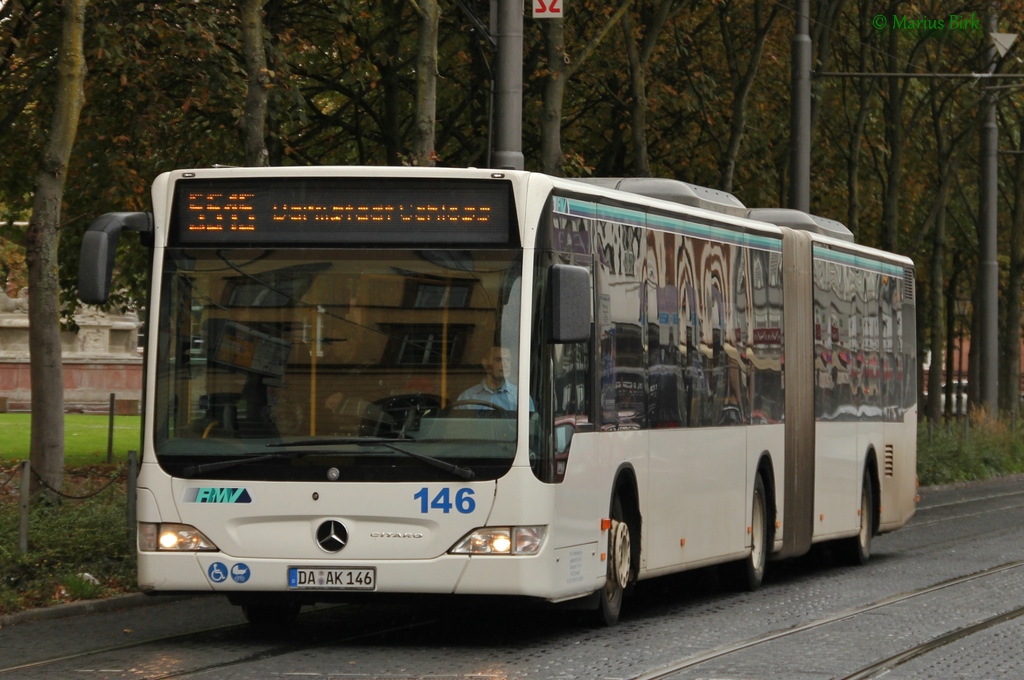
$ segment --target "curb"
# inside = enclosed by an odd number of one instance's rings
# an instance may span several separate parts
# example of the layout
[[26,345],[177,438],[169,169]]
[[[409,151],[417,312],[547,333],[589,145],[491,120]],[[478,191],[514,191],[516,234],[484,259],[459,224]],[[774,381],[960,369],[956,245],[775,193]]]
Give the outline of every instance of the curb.
[[46,607],[35,608],[0,616],[0,628],[24,623],[53,620],[81,615],[131,609],[188,599],[199,596],[153,596],[140,593],[121,595],[101,599],[77,601]]
[[918,492],[930,492],[963,489],[964,488],[983,488],[988,485],[991,486],[996,486],[1002,483],[1012,483],[1024,481],[1024,473],[1015,473],[1007,475],[978,480],[973,480],[918,487]]

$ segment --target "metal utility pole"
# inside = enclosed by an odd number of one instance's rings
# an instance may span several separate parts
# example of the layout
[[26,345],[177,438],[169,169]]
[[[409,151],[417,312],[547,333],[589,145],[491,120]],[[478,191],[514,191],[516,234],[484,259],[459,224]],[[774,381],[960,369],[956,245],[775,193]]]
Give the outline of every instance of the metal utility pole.
[[810,123],[811,117],[811,83],[812,45],[809,33],[809,0],[797,0],[796,7],[795,30],[791,45],[791,119],[789,208],[809,212],[811,137]]
[[524,157],[522,152],[523,26],[523,0],[497,0],[497,19],[494,33],[497,41],[497,52],[495,74],[494,99],[495,148],[492,156],[494,168],[524,170]]
[[[997,261],[998,129],[995,91],[988,85],[984,85],[982,124],[980,133],[979,212],[979,275],[975,299],[980,306],[976,311],[980,316],[980,351],[975,355],[979,357],[980,399],[982,404],[992,416],[998,413],[998,265]],[[987,31],[990,35],[997,30],[997,13],[995,7],[989,6],[986,17]],[[986,51],[987,71],[993,74],[996,68],[996,47],[990,44]]]

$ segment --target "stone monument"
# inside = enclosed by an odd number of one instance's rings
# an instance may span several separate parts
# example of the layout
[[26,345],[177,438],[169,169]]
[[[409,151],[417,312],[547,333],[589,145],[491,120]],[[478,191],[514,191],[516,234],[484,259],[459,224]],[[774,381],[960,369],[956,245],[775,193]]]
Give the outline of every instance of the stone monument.
[[[66,331],[61,332],[65,409],[69,411],[108,411],[110,393],[116,394],[116,413],[137,415],[142,385],[142,355],[138,348],[140,320],[132,311],[126,314],[106,313],[92,307],[84,307],[74,318],[80,329],[77,334]],[[0,290],[0,410],[31,410],[31,392],[29,343],[28,290],[24,289],[13,299]]]

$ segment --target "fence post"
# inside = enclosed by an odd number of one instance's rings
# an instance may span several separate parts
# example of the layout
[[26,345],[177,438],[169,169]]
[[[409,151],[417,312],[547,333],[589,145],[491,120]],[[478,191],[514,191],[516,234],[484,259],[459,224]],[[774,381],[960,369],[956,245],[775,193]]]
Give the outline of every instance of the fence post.
[[130,539],[134,538],[134,534],[136,527],[136,507],[137,473],[138,466],[137,455],[137,451],[131,449],[128,453],[127,466],[127,521],[129,536]]
[[29,516],[30,486],[31,465],[30,460],[24,460],[21,465],[21,472],[19,532],[19,550],[20,554],[24,555],[28,553],[28,532]]
[[107,464],[112,464],[113,460],[113,441],[114,427],[115,405],[115,393],[110,393],[109,398],[108,423],[108,435],[107,458],[106,460]]

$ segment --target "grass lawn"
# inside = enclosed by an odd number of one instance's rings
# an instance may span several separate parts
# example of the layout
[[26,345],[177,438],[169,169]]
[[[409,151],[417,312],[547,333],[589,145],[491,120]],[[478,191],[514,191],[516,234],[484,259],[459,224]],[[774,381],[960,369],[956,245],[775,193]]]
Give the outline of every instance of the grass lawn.
[[[70,467],[86,466],[105,463],[107,454],[109,419],[107,415],[66,414],[64,423],[65,429],[65,466]],[[28,457],[30,449],[31,414],[25,413],[0,414],[0,460],[23,460]],[[113,457],[115,463],[126,460],[128,450],[139,450],[141,416],[114,416]]]

